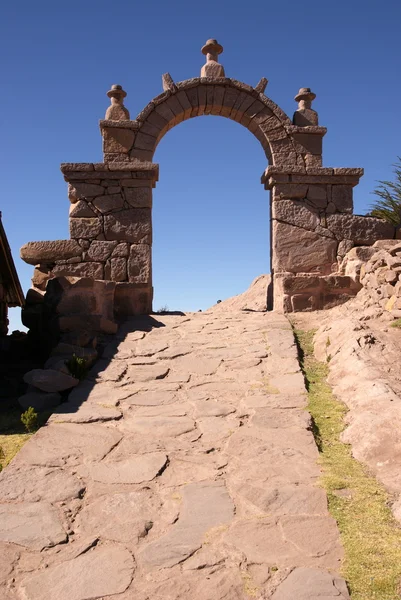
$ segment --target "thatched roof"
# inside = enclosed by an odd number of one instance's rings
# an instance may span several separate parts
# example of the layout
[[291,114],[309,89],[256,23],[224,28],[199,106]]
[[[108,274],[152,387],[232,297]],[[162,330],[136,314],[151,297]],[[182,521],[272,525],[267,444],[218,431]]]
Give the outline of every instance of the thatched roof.
[[18,276],[12,256],[11,251],[4,228],[2,222],[2,216],[0,211],[0,280],[5,290],[5,302],[10,307],[14,307],[23,306],[24,302],[24,296]]

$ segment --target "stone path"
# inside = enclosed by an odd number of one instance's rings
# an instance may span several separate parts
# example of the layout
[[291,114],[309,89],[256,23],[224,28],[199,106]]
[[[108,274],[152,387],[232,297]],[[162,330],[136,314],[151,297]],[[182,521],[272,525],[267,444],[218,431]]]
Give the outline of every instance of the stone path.
[[0,597],[5,600],[88,600],[93,598],[127,600],[239,600],[252,598],[277,600],[342,599],[349,598],[344,581],[338,575],[342,553],[336,522],[328,515],[325,492],[317,485],[319,473],[317,449],[311,432],[309,415],[305,412],[306,396],[291,329],[285,317],[272,313],[209,313],[161,316],[127,321],[86,379],[70,394],[70,399],[26,445],[0,477]]

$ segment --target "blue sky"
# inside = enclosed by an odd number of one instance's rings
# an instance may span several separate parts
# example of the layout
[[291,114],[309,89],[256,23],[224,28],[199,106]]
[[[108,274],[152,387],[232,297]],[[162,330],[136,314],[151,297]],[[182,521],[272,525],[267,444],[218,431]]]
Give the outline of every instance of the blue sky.
[[[255,85],[263,75],[270,80],[265,93],[291,116],[296,107],[293,97],[300,87],[309,86],[318,95],[313,107],[319,112],[320,124],[329,128],[324,141],[324,166],[364,166],[365,175],[355,190],[355,213],[367,212],[376,180],[392,178],[392,164],[401,153],[400,79],[400,41],[401,3],[397,0],[338,0],[334,3],[317,0],[283,0],[275,2],[223,0],[213,3],[194,3],[181,0],[139,2],[118,0],[16,1],[3,6],[0,42],[2,60],[2,197],[0,209],[24,290],[28,290],[33,268],[19,260],[19,247],[28,241],[68,238],[68,202],[66,185],[58,167],[61,162],[94,162],[103,160],[98,120],[103,117],[109,101],[105,94],[112,83],[121,83],[128,93],[126,104],[133,118],[161,90],[161,75],[168,71],[176,81],[198,76],[205,57],[199,51],[207,38],[214,37],[225,47],[221,60],[227,76]],[[160,179],[154,194],[154,264],[155,310],[166,304],[171,309],[198,310],[246,289],[254,277],[269,270],[269,196],[260,183],[260,176],[267,164],[260,143],[243,126],[221,117],[203,116],[178,125],[163,138],[154,157],[160,165]],[[11,311],[11,329],[19,326],[18,310]]]

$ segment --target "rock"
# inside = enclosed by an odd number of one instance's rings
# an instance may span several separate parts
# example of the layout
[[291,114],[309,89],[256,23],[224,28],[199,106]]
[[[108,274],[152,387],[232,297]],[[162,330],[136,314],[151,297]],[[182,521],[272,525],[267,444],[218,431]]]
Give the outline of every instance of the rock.
[[127,419],[126,424],[129,429],[145,434],[163,437],[176,437],[194,430],[195,428],[195,424],[193,420],[187,417],[168,417],[170,416],[145,417],[135,416],[131,419]]
[[20,545],[35,551],[40,551],[45,548],[57,545],[66,541],[67,537],[59,519],[57,510],[49,504],[44,502],[35,502],[33,503],[23,503],[13,504],[9,503],[0,505],[0,540]]
[[165,535],[143,547],[138,556],[139,561],[146,567],[157,567],[162,568],[171,567],[181,562],[191,555],[201,546],[208,531],[215,527],[221,526],[230,523],[234,514],[234,506],[225,486],[220,482],[210,482],[206,481],[185,486],[182,490],[183,503],[178,520]]
[[118,431],[94,424],[88,425],[77,425],[65,423],[66,424],[54,424],[43,426],[19,452],[13,461],[13,465],[35,465],[51,467],[62,466],[67,463],[76,464],[85,460],[93,461],[100,460],[119,442],[122,436]]
[[80,406],[70,402],[67,402],[62,404],[59,408],[55,410],[49,420],[50,423],[81,423],[104,422],[119,419],[122,417],[122,412],[112,406],[102,406],[98,403],[94,403],[86,402]]
[[261,275],[254,280],[247,291],[243,293],[223,301],[219,304],[215,304],[212,308],[213,312],[227,312],[233,310],[256,311],[260,311],[262,312],[267,310],[268,289],[270,285],[271,281],[270,275]]
[[150,281],[151,265],[151,249],[150,245],[144,244],[136,244],[130,246],[130,253],[128,261],[128,278],[130,282],[137,283],[147,283]]
[[113,211],[117,211],[123,207],[124,201],[122,194],[118,193],[119,194],[113,194],[105,195],[95,198],[93,201],[94,206],[103,214]]
[[95,481],[111,484],[121,483],[130,484],[138,484],[153,480],[163,469],[167,462],[167,456],[163,453],[159,452],[155,452],[139,456],[135,456],[124,459],[117,462],[103,462],[91,465],[87,467],[90,477]]
[[109,240],[125,241],[133,243],[151,244],[151,220],[150,209],[145,209],[136,209],[122,210],[121,212],[110,215],[104,216],[104,228],[106,239]]
[[69,214],[70,218],[73,217],[89,217],[91,218],[96,217],[96,214],[88,204],[85,200],[78,200],[75,204],[71,204]]
[[82,482],[75,477],[60,469],[49,468],[45,467],[27,467],[23,468],[12,468],[4,469],[0,474],[0,502],[36,502],[45,501],[54,503],[68,500],[79,497],[85,487]]
[[[248,562],[261,564],[278,565],[285,567],[316,566],[337,570],[343,553],[338,538],[338,534],[335,522],[331,517],[314,515],[310,516],[296,515],[297,516],[269,517],[262,518],[257,521],[240,521],[233,525],[225,537],[225,541],[244,553]],[[309,535],[310,531],[314,531],[314,536]]]
[[70,389],[78,385],[79,380],[62,372],[50,369],[35,369],[24,374],[24,381],[29,384],[46,392],[58,392]]
[[[273,267],[276,271],[305,272],[317,271],[321,269],[330,272],[332,264],[336,261],[337,249],[337,241],[328,237],[280,222],[273,221],[273,244],[277,244],[272,248],[273,262]],[[295,238],[297,243],[293,244]]]
[[103,495],[86,505],[79,514],[76,524],[80,536],[91,537],[100,537],[104,540],[116,541],[130,545],[136,545],[141,538],[145,538],[152,526],[158,519],[161,507],[160,502],[149,489]]
[[320,222],[318,213],[311,210],[306,206],[304,202],[299,202],[291,200],[281,200],[272,203],[272,219],[308,230],[314,230]]
[[75,202],[82,199],[91,198],[105,193],[105,188],[101,185],[77,182],[69,186],[69,199]]
[[394,234],[394,226],[383,220],[372,217],[353,215],[333,215],[327,217],[327,228],[334,233],[336,239],[348,239],[353,240],[356,245],[368,245],[372,244],[379,239],[383,239],[393,238]]
[[91,240],[96,238],[102,231],[102,223],[101,219],[97,218],[83,218],[79,217],[77,218],[73,217],[75,218],[70,218],[70,234],[71,238],[80,238],[87,239]]
[[136,365],[128,367],[127,376],[128,381],[139,382],[146,382],[154,380],[163,379],[167,375],[169,371],[169,367],[163,365],[147,366]]
[[45,598],[61,600],[88,600],[118,594],[124,592],[131,582],[134,570],[134,562],[131,554],[125,547],[114,545],[97,547],[71,560],[57,564],[45,570],[26,577],[19,586],[20,590],[24,597],[30,600],[41,600]]
[[75,240],[58,240],[54,241],[30,242],[21,247],[20,252],[21,258],[27,263],[33,265],[44,263],[52,263],[58,260],[64,260],[75,257],[80,257],[82,254],[82,249]]
[[40,412],[55,407],[59,405],[61,401],[61,396],[58,392],[52,393],[48,393],[30,392],[18,398],[18,402],[21,407],[25,410],[31,407]]
[[129,205],[135,208],[151,208],[152,204],[152,191],[150,187],[125,187],[124,192],[125,198]]
[[313,599],[332,600],[330,599],[347,600],[350,598],[344,579],[337,577],[330,573],[312,568],[296,568],[289,575],[272,596],[272,600],[309,600]]
[[97,261],[106,261],[111,255],[113,251],[117,244],[117,241],[95,241],[97,240],[91,242],[91,244],[85,256],[86,260]]

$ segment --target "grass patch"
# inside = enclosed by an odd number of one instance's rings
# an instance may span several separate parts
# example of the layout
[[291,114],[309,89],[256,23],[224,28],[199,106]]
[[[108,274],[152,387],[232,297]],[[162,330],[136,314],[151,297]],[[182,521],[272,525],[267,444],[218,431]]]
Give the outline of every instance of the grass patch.
[[[2,451],[0,454],[0,470],[8,465],[13,458],[34,433],[27,433],[24,426],[21,421],[22,410],[12,405],[6,412],[0,412],[0,447]],[[39,414],[37,426],[38,428],[44,424],[52,413],[48,411]]]
[[401,330],[401,319],[399,319],[395,320],[392,324],[391,322],[391,327],[398,328],[400,328]]
[[346,406],[335,398],[326,380],[328,373],[328,365],[317,361],[313,355],[313,339],[314,331],[304,331],[294,330],[299,349],[301,364],[305,378],[309,401],[308,409],[314,419],[315,437],[320,453],[320,463],[322,470],[321,484],[327,492],[330,513],[337,521],[345,553],[342,569],[342,574],[348,583],[353,600],[400,600],[401,564],[401,529],[393,516],[389,507],[390,497],[382,485],[369,473],[368,469],[352,457],[350,446],[340,441],[340,435],[344,428],[344,417],[347,411]]

